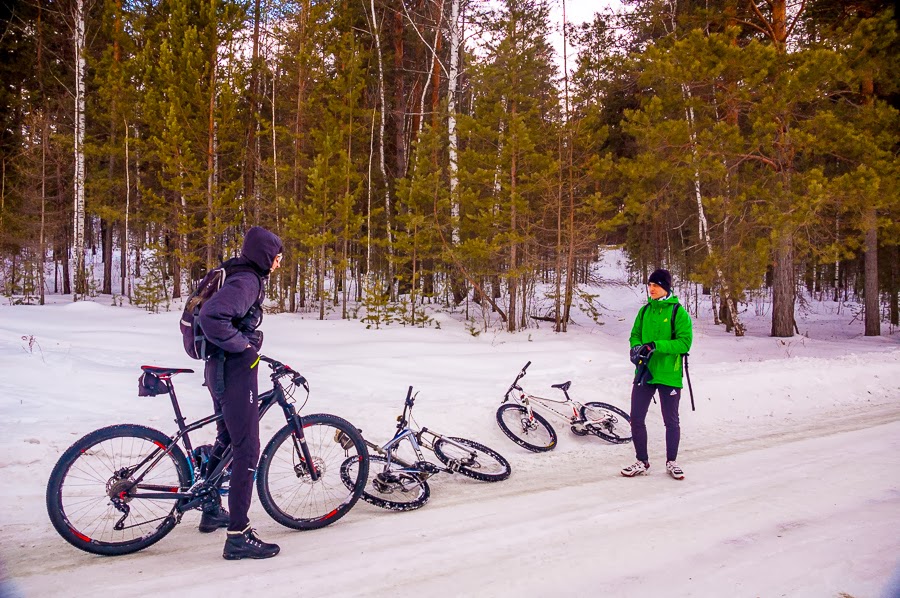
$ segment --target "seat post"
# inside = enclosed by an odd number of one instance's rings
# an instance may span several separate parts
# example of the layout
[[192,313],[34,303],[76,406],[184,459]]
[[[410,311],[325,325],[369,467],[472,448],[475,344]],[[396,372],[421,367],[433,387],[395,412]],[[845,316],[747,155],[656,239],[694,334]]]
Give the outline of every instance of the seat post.
[[185,430],[185,420],[180,409],[175,392],[173,381],[169,378],[168,380],[169,384],[169,394],[176,417],[175,421],[178,426],[179,430],[183,435],[185,445],[190,455],[192,449],[189,438]]

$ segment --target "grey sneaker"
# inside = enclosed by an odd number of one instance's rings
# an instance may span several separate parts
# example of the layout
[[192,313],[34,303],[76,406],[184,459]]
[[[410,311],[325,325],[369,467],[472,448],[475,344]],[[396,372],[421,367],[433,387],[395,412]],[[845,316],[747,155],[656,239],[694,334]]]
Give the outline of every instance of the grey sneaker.
[[649,463],[638,460],[632,465],[625,468],[621,470],[621,475],[628,477],[634,477],[640,475],[645,475],[649,469]]

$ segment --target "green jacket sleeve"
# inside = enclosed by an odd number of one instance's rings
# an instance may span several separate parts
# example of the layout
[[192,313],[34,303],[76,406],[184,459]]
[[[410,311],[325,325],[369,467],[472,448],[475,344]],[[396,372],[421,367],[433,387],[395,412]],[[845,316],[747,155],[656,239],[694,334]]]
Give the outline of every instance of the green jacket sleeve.
[[629,340],[630,345],[628,346],[632,347],[643,344],[642,338],[641,323],[642,319],[641,316],[641,312],[645,309],[642,307],[635,319]]
[[692,321],[686,309],[683,306],[677,310],[675,326],[675,338],[671,340],[659,340],[655,341],[656,351],[660,353],[680,355],[679,354],[689,353],[692,343]]

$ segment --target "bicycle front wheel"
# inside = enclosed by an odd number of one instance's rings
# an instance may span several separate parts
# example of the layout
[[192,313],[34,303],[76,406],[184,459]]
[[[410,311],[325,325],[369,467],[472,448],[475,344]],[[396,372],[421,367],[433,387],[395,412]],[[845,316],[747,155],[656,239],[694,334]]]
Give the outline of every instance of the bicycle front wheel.
[[493,482],[505,480],[510,476],[511,468],[507,460],[497,452],[479,443],[467,439],[455,437],[438,438],[434,443],[434,451],[439,460],[450,469],[466,476],[480,481]]
[[85,436],[65,451],[53,469],[47,485],[46,503],[49,517],[55,529],[70,544],[89,553],[104,555],[122,555],[136,552],[157,542],[172,530],[177,522],[175,512],[178,498],[140,498],[142,493],[174,493],[190,488],[191,478],[186,457],[176,444],[167,449],[171,439],[158,430],[138,425],[117,425],[98,430]]
[[[262,506],[275,521],[289,528],[301,530],[317,529],[335,522],[345,515],[356,503],[363,491],[368,473],[368,452],[363,439],[354,425],[339,417],[328,414],[314,414],[302,417],[304,437],[318,477],[315,481],[310,474],[310,464],[305,461],[297,439],[290,424],[280,429],[268,443],[260,459],[257,474],[257,488]],[[346,460],[357,464],[346,485],[342,480],[341,466]]]
[[586,430],[609,442],[616,444],[623,444],[632,441],[632,433],[630,421],[630,416],[621,409],[612,405],[600,402],[588,402],[582,407],[580,415],[583,420]]
[[[430,496],[430,488],[428,484],[417,472],[409,471],[404,467],[392,461],[389,466],[386,457],[379,455],[370,455],[369,478],[365,486],[365,490],[361,497],[364,501],[381,508],[396,511],[407,511],[420,508],[427,502]],[[357,474],[359,463],[348,459],[343,463],[341,471],[347,485]]]
[[545,452],[555,448],[557,440],[556,432],[546,419],[533,411],[530,419],[527,410],[523,406],[516,404],[504,404],[497,410],[496,417],[498,425],[511,440],[526,449],[535,452]]

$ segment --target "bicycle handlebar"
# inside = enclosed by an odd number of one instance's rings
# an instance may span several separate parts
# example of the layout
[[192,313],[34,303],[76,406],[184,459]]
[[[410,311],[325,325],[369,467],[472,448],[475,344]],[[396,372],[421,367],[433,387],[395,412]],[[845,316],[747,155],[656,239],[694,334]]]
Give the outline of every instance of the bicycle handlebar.
[[309,393],[309,387],[307,379],[288,365],[263,355],[259,355],[260,361],[266,362],[273,371],[271,375],[273,381],[278,378],[290,375],[292,383],[298,386],[303,386]]
[[504,403],[508,398],[508,396],[511,391],[515,389],[522,390],[518,386],[519,380],[526,375],[526,371],[532,362],[529,360],[518,374],[514,381],[510,386],[505,396]]

